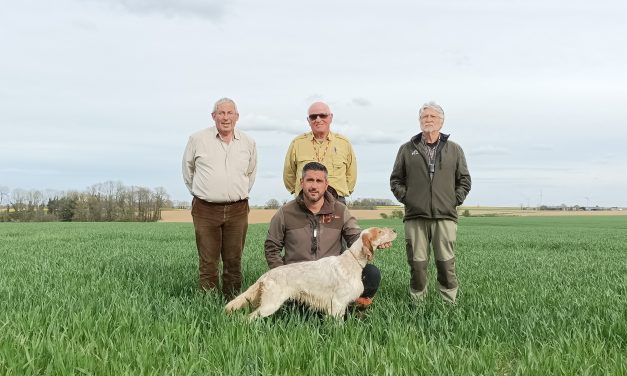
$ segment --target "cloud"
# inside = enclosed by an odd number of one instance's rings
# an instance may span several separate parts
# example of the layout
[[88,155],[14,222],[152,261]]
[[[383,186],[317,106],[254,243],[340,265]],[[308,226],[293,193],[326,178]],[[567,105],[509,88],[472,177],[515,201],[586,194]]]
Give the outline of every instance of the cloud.
[[489,156],[496,155],[500,156],[509,154],[509,151],[506,149],[501,147],[491,146],[480,146],[469,151],[469,154],[476,156],[488,155]]
[[309,129],[303,126],[304,121],[283,121],[263,115],[255,114],[247,114],[249,115],[242,116],[238,122],[238,126],[247,131],[260,132],[278,132],[296,135],[307,131]]
[[277,173],[272,173],[268,172],[259,175],[258,178],[263,179],[271,179],[273,180],[278,178],[282,178],[282,175],[281,175]]
[[221,19],[226,12],[226,8],[227,2],[222,0],[95,0],[104,3],[108,3],[115,6],[120,6],[124,8],[129,12],[141,15],[148,14],[161,14],[169,17],[178,16],[193,16],[215,20]]
[[305,98],[305,102],[309,104],[310,104],[317,101],[325,101],[324,96],[320,94],[316,93],[313,93]]
[[352,99],[351,104],[353,104],[362,107],[367,107],[371,106],[371,102],[364,98],[358,97]]
[[551,145],[547,144],[533,144],[535,145],[531,145],[530,148],[531,150],[540,151],[550,151],[554,149],[555,148]]
[[393,144],[397,145],[401,143],[398,137],[381,131],[371,131],[364,133],[354,134],[351,132],[347,132],[347,135],[350,140],[352,144],[357,145],[380,144]]
[[0,169],[0,175],[19,174],[30,175],[34,176],[47,175],[57,175],[60,171],[52,169],[28,168],[17,168],[9,167]]

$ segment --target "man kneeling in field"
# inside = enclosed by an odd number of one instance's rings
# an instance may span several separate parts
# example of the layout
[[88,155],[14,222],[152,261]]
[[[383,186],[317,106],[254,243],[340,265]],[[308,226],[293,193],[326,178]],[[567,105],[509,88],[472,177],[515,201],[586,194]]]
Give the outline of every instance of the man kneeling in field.
[[[296,198],[282,206],[272,218],[265,244],[265,256],[270,270],[282,265],[305,261],[312,261],[331,256],[338,256],[343,252],[342,239],[350,246],[359,238],[361,231],[355,219],[344,204],[334,199],[333,195],[328,192],[327,170],[325,166],[317,162],[310,162],[304,166],[301,181],[301,191]],[[380,283],[381,277],[379,269],[371,264],[366,264],[362,270],[363,293],[355,302],[357,308],[364,309],[370,306]],[[388,242],[379,246],[379,248],[389,248],[392,244]]]

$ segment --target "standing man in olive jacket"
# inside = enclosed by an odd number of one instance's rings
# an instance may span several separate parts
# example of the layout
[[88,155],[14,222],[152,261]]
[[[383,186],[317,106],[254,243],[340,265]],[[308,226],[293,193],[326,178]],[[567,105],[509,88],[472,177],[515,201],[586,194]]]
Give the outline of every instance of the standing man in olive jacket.
[[427,290],[427,271],[430,243],[433,248],[440,294],[446,302],[455,303],[458,290],[458,283],[455,271],[454,245],[457,231],[457,206],[462,204],[471,188],[471,180],[462,148],[457,144],[449,140],[449,135],[440,133],[444,120],[444,113],[441,107],[433,101],[423,105],[419,112],[419,121],[422,132],[400,147],[394,165],[390,180],[391,189],[396,198],[405,205],[405,231],[407,255],[411,273],[410,286],[410,296],[417,301],[421,301],[425,298]]

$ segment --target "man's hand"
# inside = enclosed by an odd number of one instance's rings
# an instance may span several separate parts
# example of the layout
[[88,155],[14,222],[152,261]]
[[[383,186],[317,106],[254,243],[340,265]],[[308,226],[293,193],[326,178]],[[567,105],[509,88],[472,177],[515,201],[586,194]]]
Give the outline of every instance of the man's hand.
[[390,248],[392,246],[392,242],[387,242],[380,244],[377,248],[377,249],[381,249]]

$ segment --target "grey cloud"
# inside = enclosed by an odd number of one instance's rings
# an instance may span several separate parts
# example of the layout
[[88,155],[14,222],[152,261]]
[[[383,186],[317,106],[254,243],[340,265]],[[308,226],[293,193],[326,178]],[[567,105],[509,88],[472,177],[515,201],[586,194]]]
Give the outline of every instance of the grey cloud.
[[263,173],[265,174],[260,174],[259,178],[266,179],[275,179],[280,177],[280,175],[275,173]]
[[193,16],[215,20],[221,19],[225,15],[227,2],[222,0],[95,0],[104,3],[108,3],[117,6],[121,6],[130,12],[137,14],[159,14],[167,16]]
[[317,101],[324,101],[324,99],[322,95],[317,93],[314,93],[305,98],[305,102],[309,104],[314,102]]
[[508,155],[509,151],[506,149],[501,147],[489,146],[480,146],[480,147],[472,149],[468,152],[474,156],[479,156],[486,155],[490,156],[495,155]]
[[456,49],[448,49],[442,51],[442,56],[444,61],[448,61],[451,64],[458,67],[469,67],[471,64],[471,57],[466,54],[460,50]]
[[59,173],[59,171],[54,169],[29,168],[19,168],[9,167],[0,169],[0,174],[4,174],[8,175],[13,174],[22,174],[35,176],[44,175],[55,175]]
[[555,148],[551,145],[547,144],[534,144],[529,147],[533,150],[540,151],[550,151],[554,149]]
[[371,102],[364,98],[356,97],[358,98],[353,98],[351,102],[353,104],[362,107],[367,107],[371,106]]
[[271,131],[293,134],[299,134],[308,131],[308,128],[304,120],[300,121],[282,121],[263,115],[250,114],[240,118],[238,125],[243,129],[256,132]]
[[398,138],[389,134],[382,132],[367,132],[369,133],[355,134],[347,134],[352,144],[356,145],[375,144],[399,144],[402,142]]

